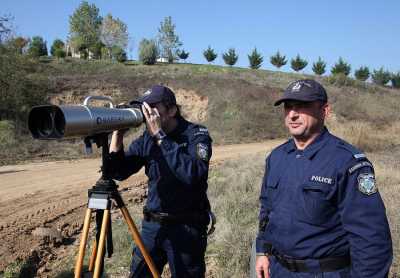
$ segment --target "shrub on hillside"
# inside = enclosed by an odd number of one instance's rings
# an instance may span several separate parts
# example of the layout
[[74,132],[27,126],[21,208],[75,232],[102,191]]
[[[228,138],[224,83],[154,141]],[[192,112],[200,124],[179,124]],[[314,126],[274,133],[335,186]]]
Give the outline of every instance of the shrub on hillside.
[[391,76],[391,82],[393,87],[396,88],[400,88],[400,72],[396,73],[393,73]]
[[366,81],[369,77],[370,75],[369,68],[365,66],[364,68],[363,66],[361,67],[355,71],[355,76],[357,80],[362,81]]
[[235,50],[234,48],[230,48],[225,54],[224,52],[222,56],[225,63],[226,64],[230,66],[232,66],[236,63],[238,59],[238,55],[237,55]]
[[29,59],[16,53],[15,51],[4,48],[0,46],[0,81],[1,79],[0,94],[1,98],[0,105],[0,119],[12,121],[17,134],[22,134],[26,129],[26,123],[28,112],[32,106],[44,103],[48,93],[49,93],[49,79],[34,75],[41,72],[40,64],[38,61]]
[[385,68],[382,67],[378,70],[374,70],[372,74],[371,75],[372,79],[375,84],[383,86],[387,84],[390,80],[391,79],[391,75],[389,71],[383,69]]
[[203,56],[205,57],[208,62],[211,62],[215,60],[217,56],[217,55],[214,51],[209,45],[208,48],[203,52]]
[[66,51],[65,53],[64,49],[56,49],[54,52],[54,56],[58,58],[65,58],[66,56]]
[[261,67],[263,61],[263,57],[262,56],[259,52],[258,53],[256,48],[254,48],[253,52],[249,55],[248,56],[250,67],[252,69],[257,69]]
[[143,39],[140,43],[139,46],[139,59],[143,64],[148,65],[154,65],[156,62],[158,55],[158,49],[156,44],[154,40]]
[[65,45],[63,41],[59,39],[55,39],[51,47],[50,52],[52,56],[56,56],[56,51],[57,49],[61,49],[63,50],[65,46]]
[[342,73],[338,73],[340,74],[335,74],[328,77],[327,80],[329,84],[334,85],[339,87],[348,86],[354,86],[355,82],[354,79],[350,78],[344,74]]
[[271,64],[278,68],[278,69],[283,66],[286,65],[287,62],[286,57],[285,55],[281,55],[279,51],[274,55],[270,57],[270,60]]
[[323,75],[326,71],[326,62],[325,62],[319,57],[317,62],[314,62],[313,65],[312,69],[315,74],[318,75]]
[[32,57],[39,58],[37,57],[43,56],[47,56],[48,54],[46,43],[43,39],[43,38],[39,36],[34,36],[36,37],[33,37],[29,45],[28,50],[28,54]]
[[119,62],[125,62],[127,60],[127,56],[125,51],[119,47],[113,47],[112,50],[112,55],[113,59],[114,59]]
[[185,52],[185,51],[183,48],[182,50],[178,50],[177,53],[178,57],[183,60],[186,61],[186,60],[189,56],[189,52]]
[[351,67],[350,64],[347,63],[340,57],[337,63],[332,67],[331,72],[333,75],[342,74],[346,76],[348,76],[349,75],[351,71]]
[[298,53],[295,59],[291,59],[291,68],[295,71],[297,72],[305,68],[308,64],[308,62],[304,59],[301,58],[299,54]]

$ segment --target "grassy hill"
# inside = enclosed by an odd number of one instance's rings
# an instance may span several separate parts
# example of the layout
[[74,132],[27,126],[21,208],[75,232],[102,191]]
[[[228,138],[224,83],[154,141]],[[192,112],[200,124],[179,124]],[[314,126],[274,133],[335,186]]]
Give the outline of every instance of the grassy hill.
[[[80,104],[87,95],[110,95],[116,103],[135,99],[149,87],[154,84],[163,84],[171,87],[176,93],[184,114],[194,121],[200,122],[208,127],[216,144],[248,142],[285,137],[286,133],[282,124],[281,107],[273,107],[273,103],[291,81],[302,78],[315,78],[317,77],[299,74],[209,65],[179,64],[162,64],[151,66],[145,66],[132,62],[124,64],[102,61],[68,60],[45,60],[40,63],[40,69],[29,77],[33,79],[45,80],[47,85],[47,102],[59,104]],[[400,146],[394,135],[400,130],[398,109],[400,102],[400,91],[339,77],[323,77],[318,79],[327,89],[333,108],[333,116],[328,125],[334,131],[366,151],[377,151]],[[0,147],[10,151],[1,153],[0,161],[3,165],[29,159],[62,159],[82,156],[81,140],[73,140],[54,142],[33,141],[28,134],[22,134],[16,138],[12,136],[13,123],[2,121],[0,125]],[[138,132],[132,131],[129,140]]]

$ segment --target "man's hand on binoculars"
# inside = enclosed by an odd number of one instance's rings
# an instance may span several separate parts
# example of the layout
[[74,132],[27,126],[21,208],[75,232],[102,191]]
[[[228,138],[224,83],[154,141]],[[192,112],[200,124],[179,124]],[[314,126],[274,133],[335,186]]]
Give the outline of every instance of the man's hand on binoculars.
[[145,102],[143,102],[142,110],[146,120],[146,124],[148,131],[152,137],[153,136],[156,135],[161,129],[161,118],[157,108],[152,108]]

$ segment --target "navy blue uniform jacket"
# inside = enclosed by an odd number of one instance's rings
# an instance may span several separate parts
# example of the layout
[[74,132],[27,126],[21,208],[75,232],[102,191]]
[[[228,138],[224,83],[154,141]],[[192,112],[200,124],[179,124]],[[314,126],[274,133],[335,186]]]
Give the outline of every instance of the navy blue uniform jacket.
[[160,146],[157,145],[153,137],[151,137],[147,130],[137,139],[132,142],[126,152],[120,151],[111,155],[112,174],[112,178],[119,180],[123,180],[137,172],[144,166],[146,175],[148,176],[148,196],[146,206],[148,210],[155,212],[180,213],[186,213],[198,211],[205,211],[210,209],[209,203],[206,193],[208,185],[207,183],[209,166],[209,162],[212,153],[211,144],[212,141],[206,128],[202,126],[191,123],[180,117],[178,119],[178,126],[169,134],[163,140]]
[[392,258],[392,246],[390,232],[383,203],[380,195],[373,186],[374,170],[372,165],[363,154],[349,144],[330,134],[326,128],[323,133],[310,145],[303,151],[297,149],[292,139],[273,150],[266,161],[266,168],[260,196],[261,207],[259,216],[261,220],[269,219],[268,223],[265,228],[260,230],[257,239],[257,252],[266,252],[268,243],[279,253],[299,259],[315,259],[345,255],[350,252],[351,260],[351,277],[373,278],[386,277],[390,267]]

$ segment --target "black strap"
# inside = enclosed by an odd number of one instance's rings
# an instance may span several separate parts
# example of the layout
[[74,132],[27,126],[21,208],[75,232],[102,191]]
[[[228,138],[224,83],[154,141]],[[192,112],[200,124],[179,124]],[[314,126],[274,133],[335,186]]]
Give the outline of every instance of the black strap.
[[149,211],[145,208],[143,209],[144,221],[150,221],[157,222],[161,224],[195,224],[208,225],[210,220],[207,212],[202,213],[200,212],[183,213],[175,214],[168,213],[154,212]]
[[[350,256],[351,255],[347,254],[343,256],[333,257],[329,257],[316,260],[320,263],[319,264],[321,272],[329,272],[339,270],[350,266]],[[302,260],[289,258],[274,252],[274,256],[281,265],[287,269],[292,272],[312,272],[316,269],[311,269],[306,265],[306,260]]]

